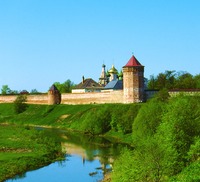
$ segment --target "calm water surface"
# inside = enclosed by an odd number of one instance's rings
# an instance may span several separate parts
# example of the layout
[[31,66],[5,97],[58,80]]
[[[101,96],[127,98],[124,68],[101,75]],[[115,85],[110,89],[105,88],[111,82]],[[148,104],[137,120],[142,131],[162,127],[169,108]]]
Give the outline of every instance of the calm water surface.
[[111,171],[111,167],[114,160],[124,146],[117,144],[112,143],[104,138],[87,136],[67,132],[53,129],[54,130],[48,130],[49,134],[54,134],[59,135],[62,139],[62,144],[66,151],[66,156],[65,160],[60,162],[56,162],[42,168],[32,171],[27,172],[20,176],[16,176],[15,178],[5,181],[8,182],[40,182],[40,181],[44,182],[48,181],[49,182],[96,182],[102,180],[105,173]]

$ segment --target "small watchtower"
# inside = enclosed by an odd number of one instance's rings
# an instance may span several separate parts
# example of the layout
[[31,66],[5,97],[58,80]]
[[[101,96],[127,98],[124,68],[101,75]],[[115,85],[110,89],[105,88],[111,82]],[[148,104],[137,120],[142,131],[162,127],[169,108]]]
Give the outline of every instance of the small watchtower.
[[61,102],[61,95],[59,91],[55,85],[53,84],[50,88],[48,92],[48,103],[49,105],[60,104]]
[[124,98],[126,103],[142,102],[144,99],[144,65],[143,67],[137,59],[136,59],[134,55],[133,55],[128,62],[123,68],[123,80]]

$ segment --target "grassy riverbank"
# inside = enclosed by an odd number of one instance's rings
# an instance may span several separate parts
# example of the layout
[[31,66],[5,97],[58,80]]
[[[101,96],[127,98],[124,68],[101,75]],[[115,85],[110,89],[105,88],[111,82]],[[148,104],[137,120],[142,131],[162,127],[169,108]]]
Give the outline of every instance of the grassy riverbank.
[[[14,114],[14,104],[0,104],[0,123],[18,124],[25,125],[40,125],[49,127],[53,127],[69,129],[76,130],[85,133],[85,134],[100,135],[107,133],[108,136],[114,135],[118,138],[124,138],[124,135],[129,136],[132,132],[132,125],[135,118],[142,104],[115,104],[93,105],[56,105],[52,106],[44,105],[28,105],[27,110],[20,114]],[[128,136],[126,140],[128,143]]]
[[0,181],[4,181],[4,180],[17,175],[23,174],[25,171],[34,169],[48,164],[63,157],[62,149],[60,144],[55,137],[47,136],[45,131],[37,131],[28,127],[16,126],[10,126],[0,125],[0,162],[1,166],[0,171]]
[[132,127],[133,121],[137,114],[141,105],[139,104],[130,104],[126,105],[118,104],[94,105],[56,105],[52,106],[44,105],[28,105],[27,109],[23,113],[15,114],[14,109],[14,104],[0,104],[0,125],[1,123],[0,132],[1,136],[0,143],[0,160],[3,167],[0,170],[0,181],[13,175],[22,173],[25,171],[36,168],[49,163],[61,155],[59,145],[54,141],[55,139],[47,137],[44,133],[38,133],[39,131],[32,130],[30,126],[35,125],[60,128],[69,129],[87,134],[96,135],[105,135],[112,140],[129,143],[131,140]]
[[198,95],[190,96],[181,95],[173,98],[169,98],[161,93],[161,94],[146,103],[138,104],[106,104],[98,105],[94,104],[88,105],[56,105],[52,106],[44,105],[28,105],[27,110],[20,114],[14,114],[14,104],[0,104],[0,123],[4,123],[20,125],[40,125],[49,127],[53,127],[69,129],[91,135],[100,135],[105,136],[111,140],[128,143],[134,146],[134,151],[128,149],[122,152],[120,156],[114,163],[111,177],[113,182],[149,181],[163,182],[168,181],[172,182],[179,181],[195,182],[200,180],[199,172],[200,168],[200,157],[199,153],[200,143],[200,98]]

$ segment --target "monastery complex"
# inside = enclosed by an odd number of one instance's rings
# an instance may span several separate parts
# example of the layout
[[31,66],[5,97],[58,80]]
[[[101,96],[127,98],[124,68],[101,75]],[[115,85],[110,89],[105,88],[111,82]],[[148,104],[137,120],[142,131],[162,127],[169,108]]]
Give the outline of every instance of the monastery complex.
[[133,103],[142,102],[145,100],[144,81],[144,67],[133,55],[124,67],[123,65],[122,72],[118,73],[117,69],[112,65],[111,69],[106,72],[104,63],[102,66],[102,69],[98,83],[93,80],[94,79],[89,78],[85,79],[83,75],[82,81],[73,89],[71,94],[64,94],[60,95],[57,89],[54,85],[50,88],[49,93],[49,104],[59,104],[60,102],[66,104],[72,103],[72,99],[76,103],[105,103]]
[[[34,104],[50,104],[48,105],[57,104],[88,104],[119,103],[136,103],[145,101],[152,93],[148,92],[148,95],[144,88],[144,66],[138,61],[134,55],[124,64],[121,72],[119,74],[114,65],[106,73],[105,64],[102,65],[102,70],[98,82],[97,82],[90,78],[86,78],[85,80],[84,75],[81,82],[73,89],[71,93],[60,94],[58,90],[55,85],[52,85],[48,92],[49,93],[37,95],[27,95],[27,103]],[[0,103],[9,103],[14,102],[17,96],[15,95],[5,95],[0,97]]]
[[[138,61],[134,55],[128,60],[128,61],[122,68],[122,70],[119,74],[117,70],[113,65],[110,70],[106,71],[104,63],[102,66],[102,70],[98,82],[97,82],[90,78],[86,78],[82,77],[82,81],[72,90],[72,93],[67,93],[61,94],[54,84],[52,85],[47,93],[37,95],[33,95],[27,94],[27,103],[32,104],[47,104],[51,105],[56,104],[93,104],[116,103],[136,103],[143,102],[152,97],[158,90],[146,90],[144,83],[144,66]],[[0,95],[0,103],[11,103],[15,101],[17,95]],[[176,96],[180,91],[169,91],[170,96]],[[196,94],[195,91],[186,91],[183,93],[191,95]]]
[[[158,92],[158,90],[146,90],[144,83],[144,66],[138,61],[134,55],[128,60],[128,61],[122,68],[122,72],[118,73],[117,69],[112,65],[111,69],[106,72],[105,66],[103,63],[101,72],[98,83],[90,78],[85,79],[83,75],[82,80],[72,91],[72,93],[60,94],[57,88],[53,84],[48,93],[48,95],[44,95],[45,99],[36,100],[38,99],[36,96],[35,101],[39,103],[42,101],[44,103],[48,103],[49,105],[56,104],[89,104],[120,103],[138,103],[143,102],[154,96],[154,94]],[[172,90],[168,92],[171,96],[175,96],[181,92],[178,90]],[[192,95],[198,93],[194,91],[187,90],[189,91],[184,91],[184,94]],[[35,100],[29,96],[28,102],[32,102]]]
[[105,67],[106,67],[103,63],[101,74],[98,83],[91,79],[86,79],[82,78],[82,82],[76,86],[76,88],[72,90],[72,93],[76,93],[97,92],[113,92],[117,90],[123,90],[123,95],[126,103],[127,102],[142,102],[144,98],[144,66],[141,65],[139,61],[134,57],[136,56],[132,56],[125,66],[122,68],[122,72],[118,74],[118,70],[112,64],[112,68],[108,71],[106,73]]

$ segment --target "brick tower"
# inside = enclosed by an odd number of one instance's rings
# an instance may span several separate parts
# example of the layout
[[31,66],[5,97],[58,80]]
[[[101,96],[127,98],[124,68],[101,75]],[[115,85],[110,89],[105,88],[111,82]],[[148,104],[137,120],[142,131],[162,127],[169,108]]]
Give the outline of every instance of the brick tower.
[[139,61],[134,57],[136,56],[132,56],[128,62],[123,68],[123,80],[124,98],[124,102],[127,103],[142,102],[144,99],[144,66],[141,65]]
[[48,103],[49,105],[60,104],[61,102],[61,95],[59,91],[55,85],[53,84],[50,88],[48,92]]

